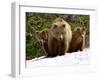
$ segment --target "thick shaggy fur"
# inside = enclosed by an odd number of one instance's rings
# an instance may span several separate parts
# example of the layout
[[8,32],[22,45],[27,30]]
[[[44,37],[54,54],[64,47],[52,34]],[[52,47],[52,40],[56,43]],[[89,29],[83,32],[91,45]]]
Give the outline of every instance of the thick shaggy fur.
[[86,29],[83,27],[79,27],[75,28],[75,30],[73,32],[71,43],[69,49],[68,53],[69,52],[73,52],[82,51],[85,46],[85,39]]
[[61,18],[56,18],[58,19],[55,19],[49,31],[48,36],[48,51],[49,49],[48,55],[49,57],[53,57],[59,55],[63,55],[68,51],[72,36],[72,33],[70,25],[65,21]]
[[42,44],[44,50],[47,55],[48,55],[48,29],[44,29],[40,31],[36,31],[36,35],[38,40],[43,43]]

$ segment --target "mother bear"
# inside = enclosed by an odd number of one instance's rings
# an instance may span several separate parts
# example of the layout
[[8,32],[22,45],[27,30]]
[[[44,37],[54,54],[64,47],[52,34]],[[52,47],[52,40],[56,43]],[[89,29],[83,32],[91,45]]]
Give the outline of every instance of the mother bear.
[[48,33],[48,51],[49,49],[48,53],[48,57],[54,57],[58,55],[63,55],[67,52],[71,41],[72,35],[71,26],[67,23],[69,22],[67,22],[61,18],[56,18],[53,22],[51,27]]

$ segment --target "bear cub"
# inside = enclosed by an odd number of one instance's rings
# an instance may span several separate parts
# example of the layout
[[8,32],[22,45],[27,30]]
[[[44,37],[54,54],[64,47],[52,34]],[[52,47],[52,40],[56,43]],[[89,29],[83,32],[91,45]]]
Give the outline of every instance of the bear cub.
[[85,46],[85,39],[86,31],[85,27],[78,27],[74,29],[72,36],[72,38],[70,46],[68,52],[72,52],[83,51],[83,50]]
[[42,43],[43,50],[44,50],[47,56],[48,52],[48,29],[44,29],[40,31],[36,31],[36,36],[38,40]]

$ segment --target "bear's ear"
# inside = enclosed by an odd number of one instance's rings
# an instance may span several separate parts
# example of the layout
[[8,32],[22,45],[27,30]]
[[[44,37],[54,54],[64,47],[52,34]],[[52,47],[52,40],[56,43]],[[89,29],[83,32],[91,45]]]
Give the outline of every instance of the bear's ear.
[[63,24],[62,27],[65,28],[65,24]]
[[57,25],[55,23],[53,29],[57,28]]

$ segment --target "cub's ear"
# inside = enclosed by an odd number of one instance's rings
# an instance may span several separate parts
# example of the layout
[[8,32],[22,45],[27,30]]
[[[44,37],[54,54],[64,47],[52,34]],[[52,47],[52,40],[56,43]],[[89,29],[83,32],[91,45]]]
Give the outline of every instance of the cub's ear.
[[79,28],[78,26],[77,31],[80,32],[80,27]]
[[45,33],[45,31],[42,31],[43,36]]
[[39,31],[36,31],[35,34],[38,35],[39,33]]

